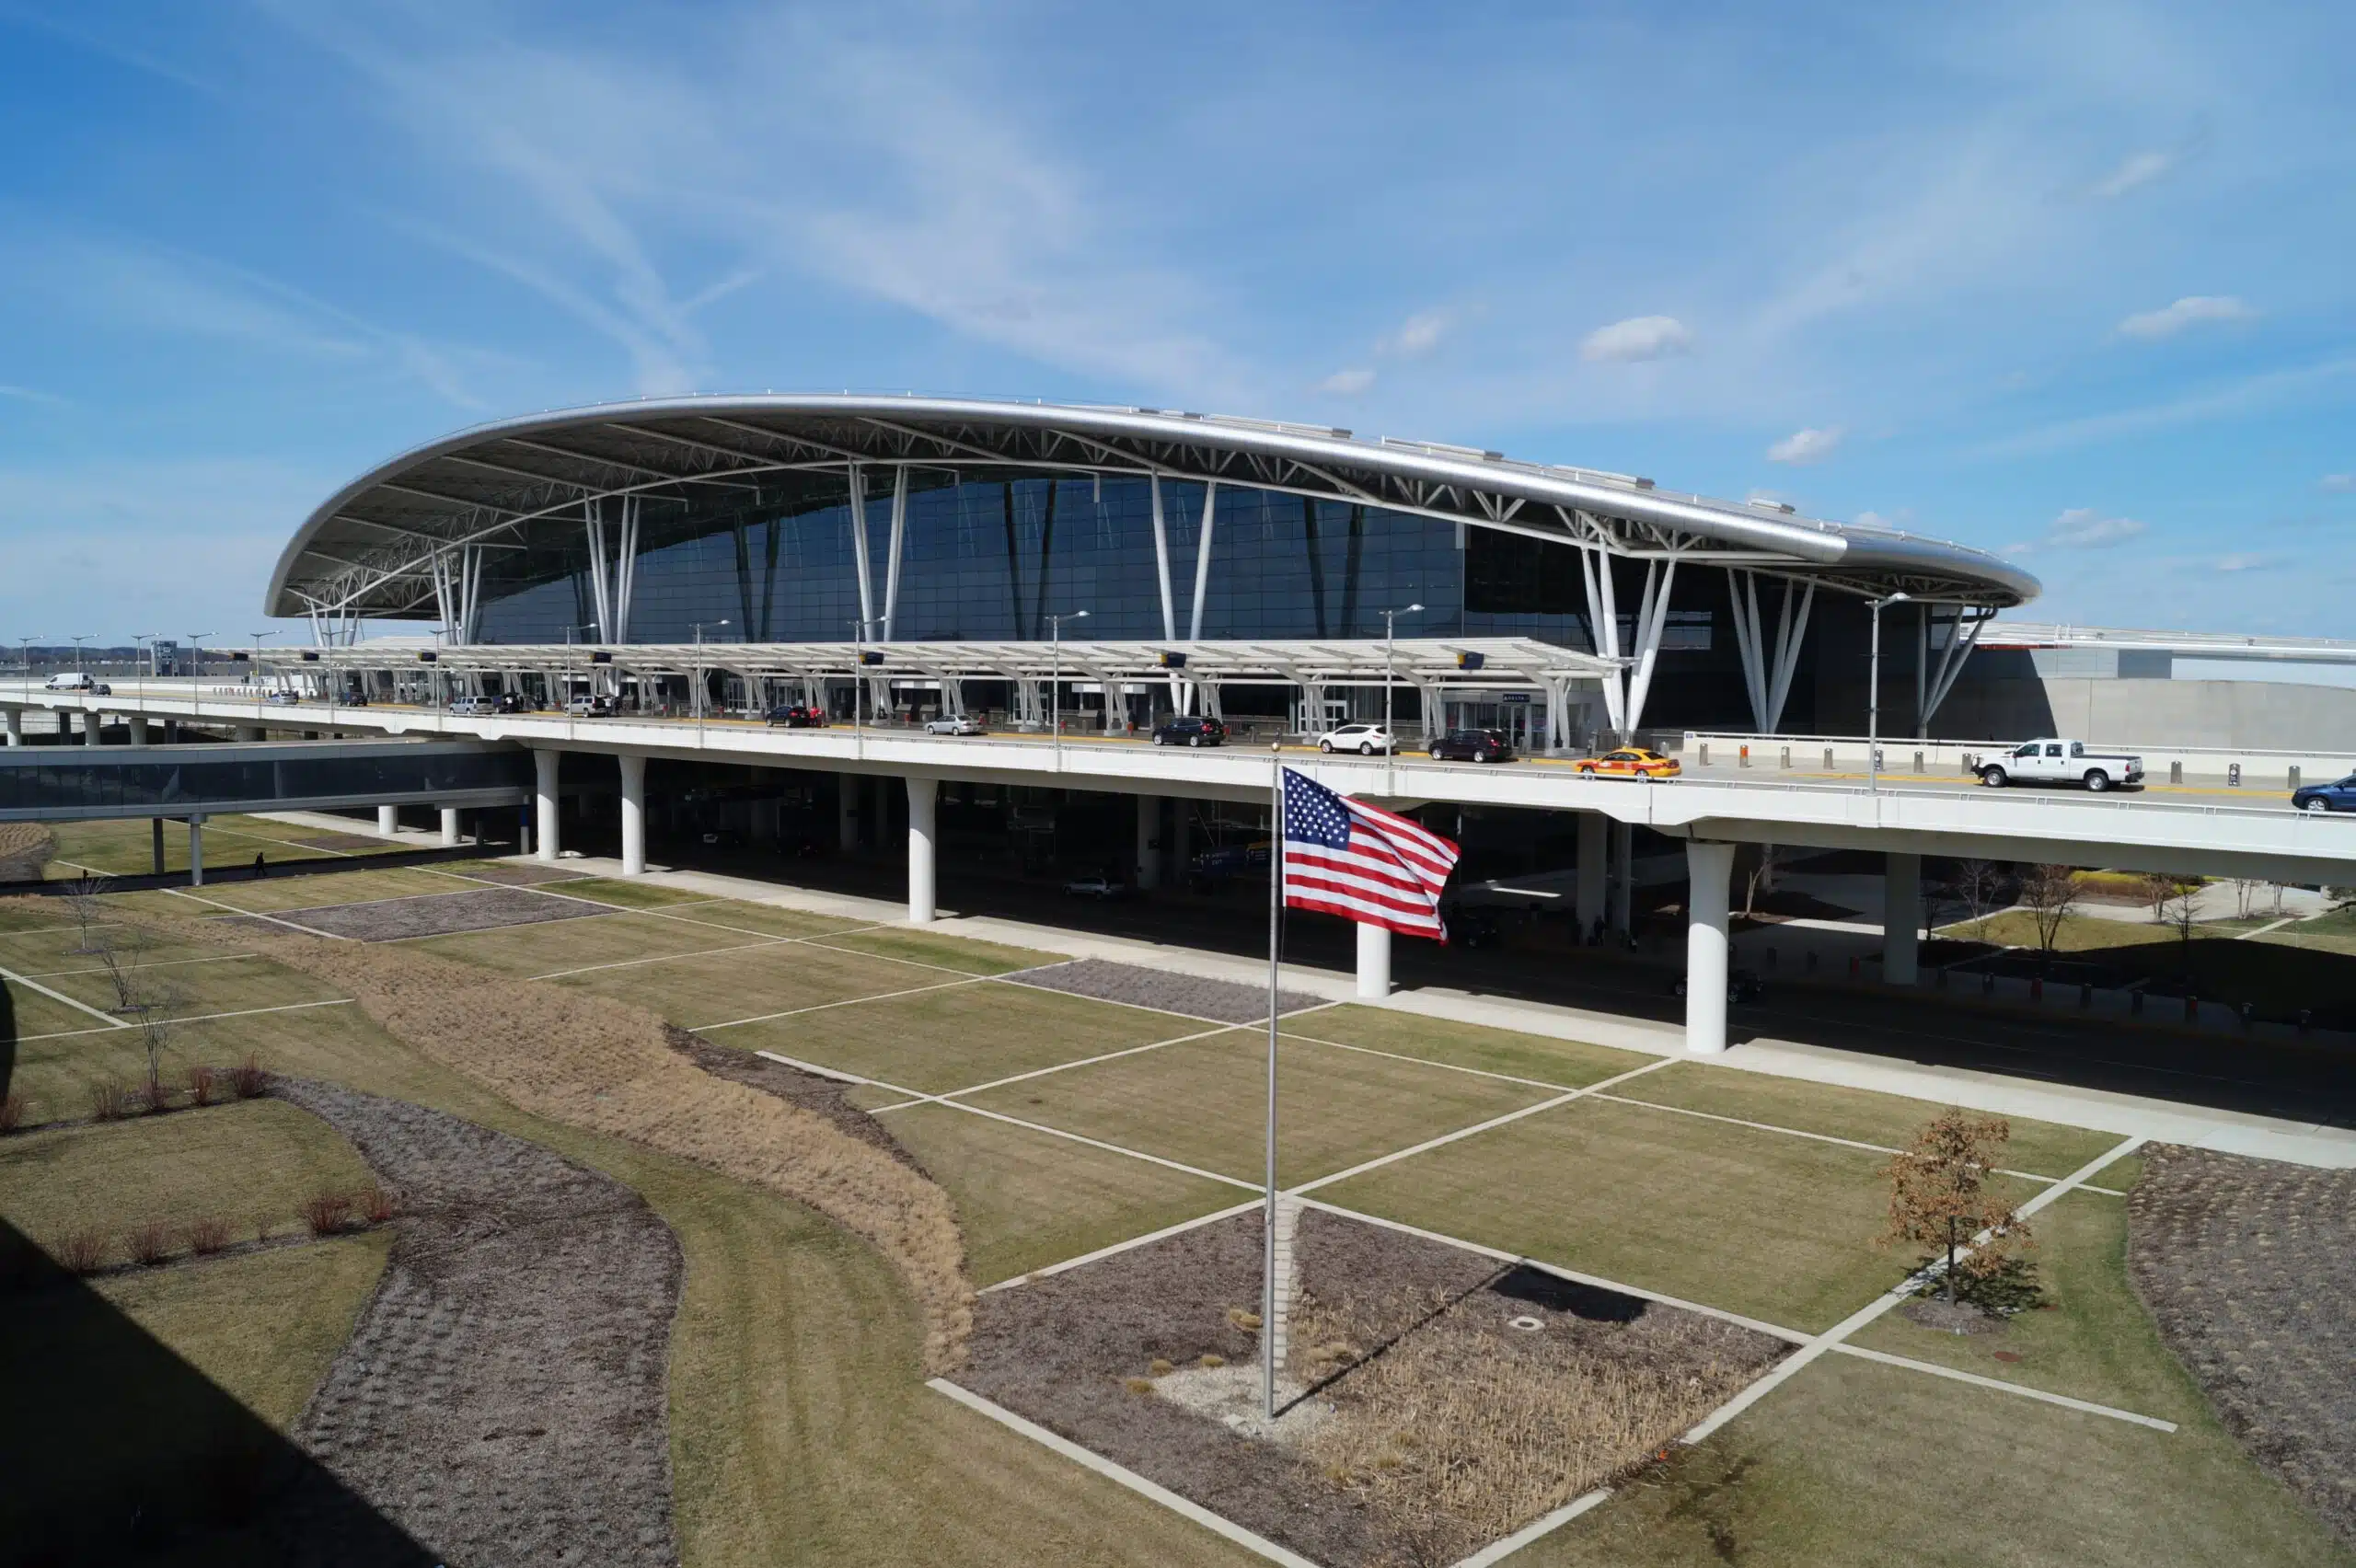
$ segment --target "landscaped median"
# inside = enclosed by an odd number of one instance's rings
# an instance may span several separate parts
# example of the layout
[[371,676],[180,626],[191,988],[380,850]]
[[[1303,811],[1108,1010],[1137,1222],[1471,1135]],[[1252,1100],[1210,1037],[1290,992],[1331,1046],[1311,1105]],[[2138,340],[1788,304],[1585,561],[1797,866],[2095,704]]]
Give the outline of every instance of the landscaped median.
[[[632,1005],[549,984],[514,979],[399,946],[332,940],[284,930],[239,931],[241,946],[339,987],[382,1027],[430,1057],[477,1079],[523,1110],[565,1124],[618,1136],[804,1202],[878,1247],[907,1281],[927,1319],[926,1363],[936,1372],[954,1366],[970,1322],[970,1293],[955,1213],[947,1193],[910,1167],[838,1130],[824,1118],[774,1096],[706,1073],[671,1046],[663,1020]],[[124,917],[171,940],[197,942],[218,938],[216,926],[138,908]]]

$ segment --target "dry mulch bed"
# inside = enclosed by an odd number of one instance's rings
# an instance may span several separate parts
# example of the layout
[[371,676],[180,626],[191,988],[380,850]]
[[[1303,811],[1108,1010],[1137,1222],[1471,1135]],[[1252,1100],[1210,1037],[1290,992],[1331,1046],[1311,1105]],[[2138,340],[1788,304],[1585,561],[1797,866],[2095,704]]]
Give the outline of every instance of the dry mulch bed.
[[[271,1092],[318,1115],[352,1141],[402,1207],[385,1277],[293,1436],[361,1498],[448,1562],[676,1564],[666,1405],[667,1348],[683,1278],[683,1255],[671,1231],[630,1189],[537,1146],[428,1109],[314,1081],[274,1079]],[[350,1562],[338,1542],[363,1549],[377,1541],[323,1485],[306,1485],[274,1514],[272,1528],[304,1561]]]
[[[1014,983],[1233,1024],[1265,1021],[1268,1015],[1268,994],[1265,986],[1184,974],[1098,959],[1083,959],[1009,974],[1000,978]],[[1280,1012],[1287,1013],[1321,1005],[1321,998],[1305,994],[1279,991]]]
[[[1332,1567],[1453,1562],[1637,1462],[1788,1351],[1784,1343],[1733,1326],[1311,1209],[1301,1216],[1294,1250],[1299,1288],[1288,1374],[1306,1386],[1299,1437],[1250,1438],[1162,1395],[1159,1359],[1186,1379],[1207,1354],[1239,1367],[1255,1365],[1258,1312],[1263,1229],[1256,1214],[1221,1222],[978,1299],[964,1385],[1275,1541]],[[1653,1401],[1641,1429],[1611,1434],[1611,1453],[1588,1452],[1573,1431],[1599,1389],[1614,1398],[1633,1390]],[[1501,1406],[1541,1418],[1544,1430],[1486,1419]],[[1533,1448],[1553,1472],[1530,1475]]]
[[332,936],[370,942],[457,933],[613,914],[612,907],[541,895],[521,888],[494,887],[459,892],[271,912],[271,917],[232,917],[220,923],[251,928],[283,930],[287,923]]
[[849,1085],[733,1047],[719,1045],[677,1026],[665,1025],[666,1037],[672,1048],[714,1076],[767,1092],[820,1115],[847,1135],[888,1153],[898,1162],[924,1175],[923,1168],[870,1113],[846,1098]]
[[2345,1539],[2356,1544],[2356,1170],[2328,1170],[2177,1146],[2153,1146],[2142,1178],[2129,1197],[2128,1262],[2131,1277],[2165,1340],[2205,1391],[2225,1425],[2261,1465],[2280,1477]]

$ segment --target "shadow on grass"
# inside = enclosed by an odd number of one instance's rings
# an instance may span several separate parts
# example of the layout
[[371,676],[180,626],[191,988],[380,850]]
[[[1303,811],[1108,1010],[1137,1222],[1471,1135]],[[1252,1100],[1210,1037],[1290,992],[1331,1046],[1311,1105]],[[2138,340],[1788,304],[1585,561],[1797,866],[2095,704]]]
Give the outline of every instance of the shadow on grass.
[[[0,1564],[32,1568],[92,1562],[348,1564],[360,1568],[403,1568],[437,1562],[435,1555],[18,1231],[0,1221]],[[0,986],[0,1096],[8,1090],[16,1052],[15,1009]]]

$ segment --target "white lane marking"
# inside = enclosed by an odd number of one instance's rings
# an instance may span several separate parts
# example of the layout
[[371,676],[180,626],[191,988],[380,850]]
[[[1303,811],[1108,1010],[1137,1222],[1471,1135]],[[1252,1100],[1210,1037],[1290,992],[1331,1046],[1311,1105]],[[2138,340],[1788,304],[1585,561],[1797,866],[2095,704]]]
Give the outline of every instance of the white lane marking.
[[1049,1277],[1147,1245],[1230,1218],[1259,1211],[1264,1205],[1264,1199],[1255,1198],[1121,1241],[980,1288],[976,1294],[989,1294],[1015,1288],[1039,1279]]
[[984,983],[986,976],[967,976],[959,980],[864,997],[847,998],[737,1020],[690,1026],[689,1032],[699,1033],[713,1030],[733,1028],[816,1012]]
[[1453,1564],[1453,1568],[1489,1568],[1607,1501],[1612,1493],[1610,1488],[1599,1488],[1586,1493],[1517,1531],[1496,1541]]
[[[234,953],[177,960],[144,962],[136,965],[140,970],[226,962],[259,957],[256,953]],[[109,973],[104,965],[33,973],[26,978],[43,978]]]
[[[113,1029],[126,1029],[133,1027],[129,1021],[106,1012],[11,970],[0,966],[0,979],[48,997],[89,1016],[97,1018]],[[20,1040],[53,1037],[47,1035],[17,1036]],[[87,1030],[61,1032],[92,1032]]]
[[[353,998],[332,998],[181,1017],[173,1020],[175,1025],[194,1023],[336,1006],[352,1005]],[[101,1030],[91,1028],[18,1036],[18,1043],[83,1036],[105,1032]]]
[[2173,1422],[1935,1364],[1843,1343],[1831,1347],[1835,1352],[1889,1366],[1898,1366],[1983,1388],[2014,1394],[2057,1406],[2143,1426],[2169,1434],[2179,1429]]

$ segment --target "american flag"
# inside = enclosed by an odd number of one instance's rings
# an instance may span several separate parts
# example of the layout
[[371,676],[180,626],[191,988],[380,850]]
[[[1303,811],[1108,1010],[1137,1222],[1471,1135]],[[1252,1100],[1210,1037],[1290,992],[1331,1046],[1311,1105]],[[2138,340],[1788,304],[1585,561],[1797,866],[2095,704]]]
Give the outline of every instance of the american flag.
[[1438,912],[1439,895],[1461,852],[1456,844],[1430,833],[1406,818],[1344,797],[1291,768],[1282,771],[1282,890],[1286,905],[1334,914],[1355,921],[1381,926],[1398,933],[1446,941],[1446,932]]

